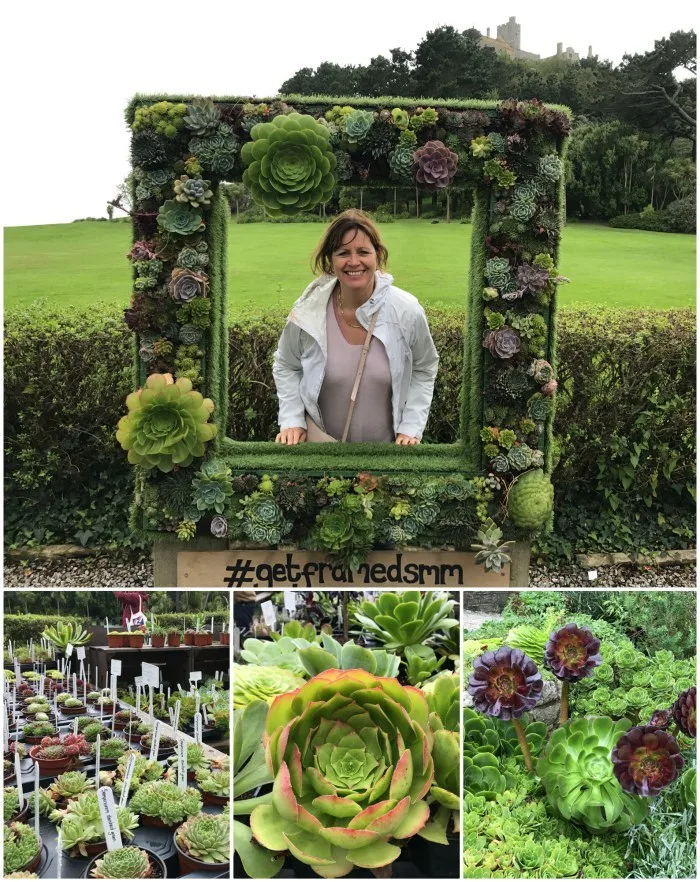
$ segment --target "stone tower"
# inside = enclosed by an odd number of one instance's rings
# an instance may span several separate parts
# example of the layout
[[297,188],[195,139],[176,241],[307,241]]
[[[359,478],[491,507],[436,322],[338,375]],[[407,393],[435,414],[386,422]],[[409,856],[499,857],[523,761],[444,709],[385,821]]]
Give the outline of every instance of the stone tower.
[[507,42],[516,50],[520,50],[521,30],[521,26],[516,21],[515,17],[511,16],[506,24],[498,25],[497,32],[497,36]]

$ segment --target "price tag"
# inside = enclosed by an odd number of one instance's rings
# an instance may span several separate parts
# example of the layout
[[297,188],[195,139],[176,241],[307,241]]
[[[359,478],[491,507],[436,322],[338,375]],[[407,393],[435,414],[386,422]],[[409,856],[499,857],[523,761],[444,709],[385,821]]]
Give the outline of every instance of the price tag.
[[193,672],[189,674],[189,679],[192,684],[192,682],[196,683],[202,679],[202,672],[200,671],[198,672]]
[[202,743],[202,719],[201,714],[197,713],[194,718],[194,735],[196,743]]
[[181,704],[180,700],[177,700],[175,706],[173,722],[173,728],[177,731],[179,727],[179,721]]
[[119,805],[122,807],[126,805],[128,798],[131,780],[132,777],[136,759],[136,754],[132,753],[129,757],[126,768]]
[[595,570],[589,570],[587,573],[589,581],[595,581],[598,577],[597,569],[593,569]]
[[100,764],[101,746],[101,736],[98,734],[96,741],[95,768],[95,784],[98,789],[99,787]]
[[184,738],[180,738],[178,741],[178,788],[183,791],[187,788],[187,745]]
[[143,684],[158,688],[160,680],[160,671],[157,665],[154,665],[146,663],[142,663],[142,678]]
[[65,650],[65,654],[66,658],[70,658],[73,652],[73,645],[70,643],[68,643]]
[[284,590],[284,606],[286,610],[292,613],[296,612],[296,599],[295,592]]
[[112,659],[110,663],[110,674],[113,676],[120,676],[122,672],[122,661],[119,659]]
[[86,657],[86,653],[84,645],[76,649],[77,659],[80,661],[84,661]]
[[21,773],[20,757],[16,747],[14,758],[15,770],[16,786],[18,794],[20,812],[24,808],[24,797]]
[[269,626],[273,626],[276,622],[276,612],[272,601],[267,600],[260,605],[265,623]]
[[118,824],[115,802],[112,789],[105,786],[98,789],[98,798],[102,823],[103,825],[106,843],[108,851],[113,851],[122,847],[122,840]]
[[157,759],[162,726],[162,722],[159,720],[155,723],[152,735],[152,741],[149,758],[151,760],[155,760]]

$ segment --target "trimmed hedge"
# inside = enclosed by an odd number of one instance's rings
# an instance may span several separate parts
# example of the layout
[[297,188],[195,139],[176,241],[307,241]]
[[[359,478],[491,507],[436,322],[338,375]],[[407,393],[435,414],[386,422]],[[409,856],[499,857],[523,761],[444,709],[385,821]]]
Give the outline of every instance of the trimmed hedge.
[[79,624],[89,631],[89,621],[84,617],[66,615],[44,614],[4,614],[3,620],[5,645],[9,639],[14,645],[18,642],[21,644],[28,643],[30,639],[38,640],[45,629],[56,625],[59,620],[65,623],[72,623]]
[[[689,538],[672,533],[674,510],[690,518],[695,458],[695,314],[689,310],[671,311],[561,310],[557,354],[560,382],[555,431],[559,449],[554,478],[559,515],[554,528],[559,534],[573,507],[591,505],[594,512],[616,513],[621,527],[618,550],[637,550],[635,519],[651,518],[658,524],[658,548],[666,535],[671,547],[683,547]],[[125,410],[124,399],[132,391],[131,335],[112,307],[93,307],[90,312],[65,314],[45,308],[6,315],[5,366],[5,527],[7,543],[21,545],[65,541],[92,545],[129,545],[128,511],[132,498],[132,471],[114,437],[117,419]],[[230,362],[228,436],[237,440],[272,440],[276,432],[277,403],[271,369],[272,356],[286,315],[281,309],[253,319],[243,317],[228,330]],[[441,362],[425,441],[448,443],[457,438],[464,316],[460,310],[426,309]],[[596,535],[588,536],[588,550],[614,545],[614,532],[603,541]],[[575,529],[586,536],[584,521]]]
[[626,229],[637,229],[650,231],[692,234],[696,233],[696,196],[692,194],[683,198],[670,203],[666,208],[659,211],[648,211],[617,216],[610,219],[608,223],[611,227]]

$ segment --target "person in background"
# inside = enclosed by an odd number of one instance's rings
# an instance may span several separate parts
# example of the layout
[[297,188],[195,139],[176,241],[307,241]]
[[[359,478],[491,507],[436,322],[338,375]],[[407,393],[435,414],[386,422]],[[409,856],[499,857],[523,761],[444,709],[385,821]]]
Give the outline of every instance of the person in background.
[[256,591],[234,590],[234,602],[233,611],[234,625],[240,628],[241,632],[249,630],[252,624],[255,611],[257,604]]
[[134,615],[140,612],[144,614],[144,620],[143,624],[145,627],[145,615],[148,596],[148,592],[144,591],[116,591],[112,593],[123,606],[122,619],[122,627],[126,628],[127,622],[131,622]]

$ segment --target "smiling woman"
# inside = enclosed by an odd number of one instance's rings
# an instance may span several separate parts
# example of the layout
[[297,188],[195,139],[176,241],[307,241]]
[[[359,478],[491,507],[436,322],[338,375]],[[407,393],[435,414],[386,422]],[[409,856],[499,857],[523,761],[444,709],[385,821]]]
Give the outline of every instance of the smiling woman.
[[315,254],[314,270],[321,273],[293,306],[275,354],[274,376],[278,394],[280,431],[275,441],[291,445],[306,441],[369,441],[413,445],[419,443],[427,421],[439,359],[422,308],[414,296],[392,285],[393,277],[385,272],[388,253],[373,222],[363,212],[351,210],[340,214],[329,226]]

